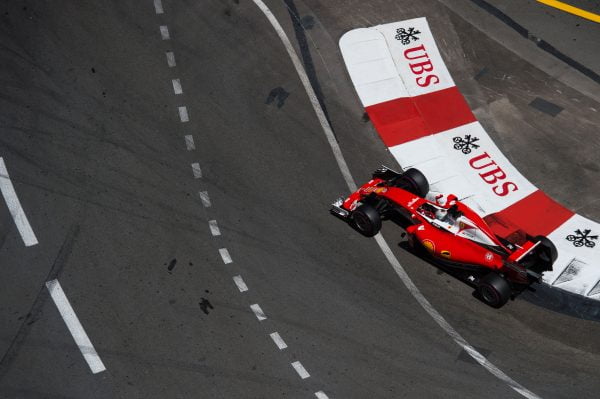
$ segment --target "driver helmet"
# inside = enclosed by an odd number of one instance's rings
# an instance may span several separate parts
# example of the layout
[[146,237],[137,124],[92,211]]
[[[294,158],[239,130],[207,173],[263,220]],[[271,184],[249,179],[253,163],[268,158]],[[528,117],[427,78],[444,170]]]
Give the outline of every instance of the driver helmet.
[[446,209],[437,209],[435,213],[436,218],[443,221],[447,218],[448,212]]

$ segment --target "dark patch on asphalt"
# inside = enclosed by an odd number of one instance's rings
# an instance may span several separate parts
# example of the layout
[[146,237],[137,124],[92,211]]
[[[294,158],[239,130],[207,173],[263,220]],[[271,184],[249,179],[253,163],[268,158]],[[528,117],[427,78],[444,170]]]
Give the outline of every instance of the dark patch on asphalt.
[[92,73],[96,73],[94,66],[93,68],[92,66],[91,71]]
[[175,258],[171,260],[167,268],[169,270],[167,271],[172,271],[174,268],[177,262],[176,258]]
[[49,294],[45,286],[45,282],[58,278],[71,253],[80,230],[80,225],[73,225],[67,234],[51,268],[34,301],[28,313],[24,318],[20,327],[5,353],[0,360],[0,381],[6,375],[17,356],[21,348],[24,344],[30,331],[32,324],[40,318],[44,306],[49,297]]
[[521,36],[534,42],[538,47],[569,65],[591,79],[600,84],[600,75],[559,51],[553,46],[544,40],[530,33],[527,28],[525,28],[500,10],[484,0],[470,0],[475,4],[500,20],[520,34]]
[[549,115],[554,117],[560,113],[563,109],[563,108],[555,104],[543,99],[537,96],[529,105],[536,109]]
[[199,302],[200,309],[207,315],[209,314],[209,310],[207,309],[214,309],[214,308],[208,299],[201,297],[201,302]]
[[273,89],[272,89],[269,94],[265,102],[265,104],[270,104],[277,100],[277,106],[278,108],[282,108],[286,99],[289,97],[290,93],[281,87],[277,87]]
[[367,123],[366,122],[370,121],[370,118],[367,112],[364,112],[362,118],[361,117],[362,122],[363,122]]
[[[479,365],[479,364],[467,351],[463,349],[459,354],[457,358],[457,360],[472,364]],[[491,353],[491,351],[483,348],[475,347],[474,347],[480,354],[487,358]]]
[[485,75],[486,75],[488,71],[489,71],[487,67],[485,67],[481,69],[474,77],[475,80],[479,80],[481,78]]
[[233,14],[232,13],[230,8],[228,8],[224,10],[224,16],[225,14],[228,18],[229,17]]
[[288,9],[293,25],[296,37],[300,50],[304,68],[320,105],[330,126],[332,125],[329,117],[328,112],[323,100],[324,96],[318,79],[310,51],[308,41],[306,37],[304,28],[302,23],[302,19],[293,0],[283,0]]
[[315,21],[313,16],[308,15],[301,18],[300,23],[304,30],[309,30],[315,27]]

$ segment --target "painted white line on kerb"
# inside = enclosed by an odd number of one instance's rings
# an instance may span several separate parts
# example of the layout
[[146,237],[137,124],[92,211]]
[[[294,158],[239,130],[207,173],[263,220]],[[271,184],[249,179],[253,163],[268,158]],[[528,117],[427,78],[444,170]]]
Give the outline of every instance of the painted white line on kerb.
[[97,353],[81,324],[70,303],[57,279],[46,282],[46,286],[64,321],[73,337],[76,344],[79,348],[84,358],[88,364],[93,374],[106,370],[105,366]]
[[160,31],[162,40],[169,40],[170,38],[168,27],[164,25],[161,25],[160,27]]
[[219,252],[223,261],[225,264],[229,264],[233,262],[228,250],[226,248],[222,248],[218,250],[220,251]]
[[161,0],[154,0],[154,5],[156,13],[157,14],[163,14],[164,12]]
[[176,66],[175,57],[173,52],[169,51],[170,52],[166,52],[166,55],[168,66],[172,68]]
[[175,95],[179,95],[183,93],[181,84],[180,79],[176,78],[177,79],[172,79],[172,83],[174,92]]
[[186,147],[188,151],[194,150],[195,149],[195,145],[194,140],[192,135],[187,135],[183,138],[185,138]]
[[233,279],[240,292],[244,292],[248,291],[248,288],[246,284],[242,278],[241,275],[236,275],[238,276],[234,276]]
[[272,339],[277,347],[281,350],[285,349],[288,347],[287,345],[281,337],[279,333],[278,332],[274,332],[270,334],[271,339]]
[[178,109],[181,123],[186,122],[190,121],[189,120],[189,116],[188,114],[187,107],[185,106],[180,106],[182,107],[178,107]]
[[[527,389],[511,378],[491,363],[462,337],[433,307],[423,295],[410,278],[397,259],[382,236],[378,234],[375,238],[386,258],[409,291],[421,306],[451,338],[475,360],[488,371],[523,396],[529,399],[540,399],[537,395]],[[253,0],[270,22],[285,47],[287,52],[290,57],[307,94],[333,152],[339,168],[350,191],[355,192],[357,187],[337,141],[320,105],[302,64],[282,27],[267,6],[260,0]]]
[[19,232],[26,247],[38,244],[38,241],[31,227],[23,209],[17,196],[13,185],[8,174],[6,166],[2,157],[0,157],[0,191],[1,191],[10,213]]
[[317,391],[319,392],[315,392],[315,396],[319,399],[329,399],[327,395],[322,391]]
[[210,220],[209,223],[209,227],[212,235],[215,236],[220,236],[221,234],[216,220]]
[[262,321],[267,319],[266,315],[258,304],[254,304],[250,306],[251,309],[259,321]]
[[202,178],[202,172],[199,163],[192,163],[191,165],[194,177],[195,178],[197,179]]
[[295,369],[299,376],[303,379],[309,378],[311,376],[310,375],[304,367],[299,361],[294,361],[296,362],[291,363],[292,367]]
[[207,191],[200,191],[199,194],[201,201],[204,207],[209,208],[207,207],[211,207],[211,203],[209,195]]

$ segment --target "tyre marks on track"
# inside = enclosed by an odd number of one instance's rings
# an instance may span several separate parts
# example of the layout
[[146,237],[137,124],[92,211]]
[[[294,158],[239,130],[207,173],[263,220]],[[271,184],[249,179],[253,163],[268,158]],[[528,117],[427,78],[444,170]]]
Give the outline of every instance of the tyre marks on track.
[[[311,376],[299,360],[295,360],[289,364],[296,372],[301,379],[306,379]],[[268,334],[275,345],[280,351],[287,349],[287,345],[279,333],[277,331]],[[268,319],[264,311],[258,303],[248,305],[260,323]],[[249,288],[241,275],[235,275],[232,278],[241,295],[242,294],[248,292]],[[171,79],[174,94],[177,98],[182,97],[183,89],[180,79],[174,76]],[[217,237],[221,236],[221,230],[218,225],[217,220],[211,219],[207,216],[210,232],[213,237]],[[182,105],[177,107],[179,118],[181,123],[185,123],[190,121],[190,117],[187,106]],[[233,263],[232,256],[227,248],[219,248],[218,252],[225,266]],[[208,191],[203,190],[198,192],[202,204],[205,209],[213,207]],[[175,71],[177,66],[174,52],[171,50],[165,52],[168,69]],[[184,138],[187,151],[194,151],[196,147],[195,141],[193,135],[187,133]],[[194,179],[201,180],[203,176],[200,163],[195,161],[191,166]],[[167,25],[160,25],[159,28],[162,40],[171,40],[171,36]],[[164,14],[164,9],[161,0],[154,0],[154,5],[156,14]],[[320,399],[328,399],[328,397],[322,390],[314,393],[315,396]],[[202,309],[207,313],[208,309]]]

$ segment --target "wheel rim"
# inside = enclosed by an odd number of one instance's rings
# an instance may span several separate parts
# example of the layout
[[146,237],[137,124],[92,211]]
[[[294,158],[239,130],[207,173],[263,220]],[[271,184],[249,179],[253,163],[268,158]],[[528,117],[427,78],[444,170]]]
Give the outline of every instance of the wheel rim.
[[354,221],[358,229],[364,232],[369,230],[370,226],[370,222],[366,216],[367,215],[365,215],[361,213],[355,213],[354,216]]
[[482,297],[486,303],[493,304],[497,303],[499,298],[497,293],[493,288],[486,285],[484,285],[480,287],[480,293]]

